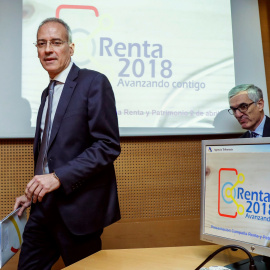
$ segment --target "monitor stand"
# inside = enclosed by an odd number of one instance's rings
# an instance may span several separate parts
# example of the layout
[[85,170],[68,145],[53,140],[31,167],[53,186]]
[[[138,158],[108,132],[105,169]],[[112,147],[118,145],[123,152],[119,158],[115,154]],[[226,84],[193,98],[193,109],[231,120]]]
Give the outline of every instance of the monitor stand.
[[[254,256],[253,259],[254,259],[257,270],[269,270],[270,268],[270,257],[262,256]],[[228,265],[224,266],[226,267],[233,270],[248,270],[249,268],[249,259],[247,259]]]

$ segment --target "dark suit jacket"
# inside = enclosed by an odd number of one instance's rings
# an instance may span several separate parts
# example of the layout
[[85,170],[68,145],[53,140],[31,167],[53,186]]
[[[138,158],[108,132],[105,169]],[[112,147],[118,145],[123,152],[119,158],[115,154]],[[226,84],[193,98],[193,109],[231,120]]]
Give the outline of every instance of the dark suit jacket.
[[[270,119],[267,115],[266,118],[266,119],[263,131],[263,137],[270,137]],[[250,138],[250,132],[248,131],[246,132],[239,137],[241,138]]]
[[[114,95],[109,81],[103,74],[85,69],[79,69],[74,63],[68,75],[53,121],[47,157],[50,172],[55,171],[61,182],[61,188],[45,195],[42,202],[44,209],[49,211],[53,207],[58,207],[61,216],[65,224],[73,234],[82,235],[94,232],[120,219],[120,215],[115,174],[113,162],[120,153],[119,132]],[[37,119],[37,126],[34,144],[34,159],[36,164],[38,154],[38,145],[40,134],[40,124],[47,93],[47,88],[43,93]]]

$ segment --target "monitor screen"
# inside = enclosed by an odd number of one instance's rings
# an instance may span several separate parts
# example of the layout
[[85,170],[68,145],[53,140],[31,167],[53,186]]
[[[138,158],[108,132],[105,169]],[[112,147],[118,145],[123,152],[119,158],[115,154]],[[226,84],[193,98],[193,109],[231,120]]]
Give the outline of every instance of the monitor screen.
[[202,141],[202,170],[201,211],[201,240],[218,244],[225,245],[237,244],[252,252],[270,257],[270,165],[270,138],[245,139],[207,140]]

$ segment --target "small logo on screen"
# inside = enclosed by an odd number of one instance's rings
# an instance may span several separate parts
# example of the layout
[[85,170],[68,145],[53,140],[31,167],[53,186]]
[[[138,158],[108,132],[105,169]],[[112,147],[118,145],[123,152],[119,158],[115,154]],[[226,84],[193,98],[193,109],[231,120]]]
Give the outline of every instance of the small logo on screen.
[[[91,34],[89,30],[88,30],[81,28],[74,29],[72,30],[72,34],[78,34],[82,39],[81,35],[86,37],[84,38],[90,42],[89,49],[86,51],[89,53],[88,57],[83,56],[80,61],[78,60],[75,62],[80,65],[85,65],[91,63],[90,59],[92,59],[96,54],[96,50],[97,46],[95,40],[93,39],[93,35],[99,32],[105,25],[104,20],[103,22],[101,18],[99,28],[92,32]],[[60,11],[67,9],[90,11],[90,15],[94,14],[96,16],[94,17],[99,17],[99,12],[97,8],[93,6],[85,5],[73,5],[61,4],[63,5],[59,5],[56,9],[56,13],[55,17],[60,19]]]
[[[243,184],[245,181],[245,177],[243,173],[238,173],[237,169],[231,168],[221,168],[219,171],[219,175],[218,206],[218,211],[219,215],[224,217],[231,218],[236,218],[238,214],[242,216],[245,212],[245,209],[243,205],[238,203],[235,198],[236,198],[236,188],[239,184]],[[224,175],[222,175],[222,172],[229,172],[227,171],[235,172],[236,178],[236,182],[232,183],[231,179],[227,179],[228,176]]]
[[208,152],[212,152],[212,151],[211,147],[208,147]]

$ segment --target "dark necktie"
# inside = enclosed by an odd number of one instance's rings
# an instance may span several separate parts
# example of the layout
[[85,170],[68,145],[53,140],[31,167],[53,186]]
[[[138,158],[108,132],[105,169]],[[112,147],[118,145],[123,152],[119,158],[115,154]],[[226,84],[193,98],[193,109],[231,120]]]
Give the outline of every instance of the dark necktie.
[[255,138],[259,135],[257,133],[253,132],[251,132],[250,135],[251,138]]
[[48,95],[48,106],[46,114],[45,125],[44,127],[42,139],[40,149],[36,166],[35,171],[35,175],[42,175],[44,172],[44,163],[48,148],[50,131],[51,124],[51,120],[52,104],[54,88],[56,81],[51,81],[48,87],[49,88]]

